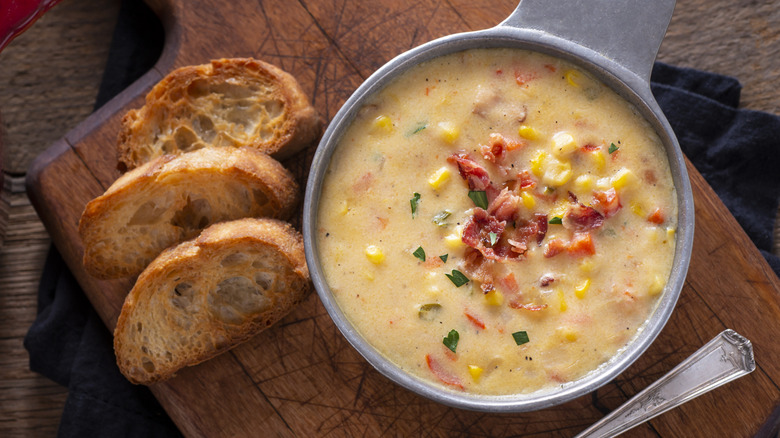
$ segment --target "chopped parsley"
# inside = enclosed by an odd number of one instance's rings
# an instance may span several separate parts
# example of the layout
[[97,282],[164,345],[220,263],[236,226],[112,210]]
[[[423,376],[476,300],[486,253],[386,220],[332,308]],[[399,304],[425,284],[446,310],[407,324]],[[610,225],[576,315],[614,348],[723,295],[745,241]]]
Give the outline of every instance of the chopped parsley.
[[438,213],[433,217],[432,222],[438,226],[443,227],[447,226],[446,219],[452,214],[449,210],[445,210],[443,211]]
[[485,191],[469,191],[468,196],[473,201],[475,205],[483,209],[488,209],[488,203],[486,193]]
[[446,262],[448,258],[448,254],[443,254],[445,255],[440,255],[439,257],[442,261],[442,262],[446,263]]
[[491,247],[494,246],[498,239],[498,237],[497,233],[491,232],[489,234],[490,245]]
[[456,350],[459,339],[459,334],[456,330],[452,329],[447,336],[443,338],[443,344],[454,353],[456,353]]
[[551,224],[562,224],[562,218],[557,216],[556,216],[552,218],[551,218],[548,223]]
[[608,150],[608,153],[611,154],[619,150],[619,147],[617,146],[613,143],[612,142]]
[[407,137],[418,133],[427,128],[427,122],[423,122],[416,127],[416,128],[409,132],[408,131]]
[[418,204],[421,197],[422,196],[418,193],[416,191],[413,195],[413,197],[410,201],[411,207],[412,218],[414,218],[417,212],[418,208]]
[[520,331],[512,333],[512,337],[513,337],[517,345],[522,345],[529,342],[529,338],[527,332],[525,331]]
[[417,248],[413,253],[414,256],[424,262],[426,261],[426,255],[424,250],[421,246]]
[[457,287],[459,287],[467,283],[469,280],[463,273],[457,270],[452,270],[452,274],[445,274],[453,283]]

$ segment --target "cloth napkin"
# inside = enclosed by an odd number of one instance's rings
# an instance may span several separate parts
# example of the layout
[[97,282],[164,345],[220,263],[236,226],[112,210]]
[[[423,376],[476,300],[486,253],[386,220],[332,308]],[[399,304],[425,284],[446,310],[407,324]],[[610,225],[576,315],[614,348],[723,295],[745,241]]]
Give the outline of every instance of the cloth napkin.
[[[780,259],[771,254],[772,230],[780,194],[780,117],[760,112],[738,109],[741,86],[736,79],[705,72],[656,63],[652,76],[652,90],[678,137],[683,150],[717,193],[780,276]],[[39,292],[39,312],[24,341],[30,356],[30,368],[67,387],[69,391],[58,434],[63,437],[180,436],[179,432],[147,388],[130,384],[118,371],[113,353],[111,336],[65,265],[56,248],[52,247],[43,272]],[[154,16],[141,0],[124,0],[96,107],[102,105],[150,68],[161,51],[162,31]]]

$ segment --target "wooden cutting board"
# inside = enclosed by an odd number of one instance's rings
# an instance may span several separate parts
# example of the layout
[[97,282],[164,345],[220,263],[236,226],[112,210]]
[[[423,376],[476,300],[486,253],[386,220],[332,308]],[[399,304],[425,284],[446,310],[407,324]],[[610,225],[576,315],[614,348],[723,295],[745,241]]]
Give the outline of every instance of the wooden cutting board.
[[[770,429],[767,420],[778,416],[780,372],[780,281],[699,173],[689,164],[696,206],[696,227],[693,257],[686,284],[672,318],[649,350],[621,376],[593,393],[557,407],[531,413],[494,415],[459,410],[436,404],[398,387],[369,366],[338,332],[315,294],[276,325],[228,353],[182,372],[174,379],[150,388],[186,436],[495,436],[518,435],[569,436],[579,432],[678,364],[724,328],[732,328],[753,341],[758,368],[754,373],[703,396],[632,431],[631,436],[746,436]],[[447,34],[495,26],[517,6],[514,0],[452,0],[441,3],[432,0],[352,2],[337,0],[266,1],[154,0],[149,2],[163,20],[167,34],[165,51],[155,68],[67,135],[36,160],[28,174],[28,192],[62,255],[107,326],[112,330],[132,280],[99,281],[86,274],[81,265],[82,249],[76,227],[85,203],[102,193],[118,176],[114,146],[120,118],[128,109],[140,107],[149,88],[175,67],[208,62],[211,58],[252,56],[275,64],[296,76],[320,113],[329,120],[363,79],[394,56],[414,46]],[[284,163],[304,185],[315,147]]]

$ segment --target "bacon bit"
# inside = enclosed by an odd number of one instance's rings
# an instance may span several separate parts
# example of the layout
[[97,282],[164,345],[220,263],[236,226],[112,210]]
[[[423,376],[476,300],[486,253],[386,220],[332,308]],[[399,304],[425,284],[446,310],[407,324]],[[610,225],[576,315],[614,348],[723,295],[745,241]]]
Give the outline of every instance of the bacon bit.
[[479,318],[471,314],[467,311],[465,311],[464,314],[470,322],[478,328],[482,329],[486,329],[486,326],[483,321]]
[[614,187],[606,191],[598,191],[594,192],[594,197],[595,199],[594,206],[602,211],[603,216],[606,218],[613,216],[622,206],[618,195]]
[[519,187],[522,189],[533,189],[536,185],[536,181],[527,170],[518,173],[516,177],[519,183]]
[[499,221],[509,222],[514,221],[519,211],[519,207],[522,199],[508,190],[508,188],[504,188],[489,205],[488,208],[487,213],[494,217]]
[[546,304],[539,305],[518,303],[515,301],[509,302],[509,307],[515,309],[519,309],[531,311],[539,311],[547,308],[549,306]]
[[443,266],[444,263],[442,261],[439,257],[427,257],[425,262],[422,263],[423,266],[429,269],[431,269]]
[[571,229],[575,231],[586,231],[598,228],[603,225],[604,220],[604,216],[592,207],[586,206],[580,203],[576,202],[569,208],[562,219],[562,223],[567,229]]
[[556,72],[557,70],[555,66],[550,64],[545,64],[544,67],[551,72]]
[[456,153],[447,158],[447,161],[454,164],[457,164],[460,175],[468,184],[470,190],[485,190],[489,203],[498,194],[498,190],[491,183],[489,174],[486,169],[478,164],[466,153]]
[[538,74],[534,72],[523,72],[516,69],[514,73],[516,81],[518,85],[527,87],[527,83],[537,78]]
[[462,240],[465,244],[480,251],[487,259],[496,260],[505,260],[518,257],[522,254],[513,253],[507,245],[503,245],[498,242],[491,246],[490,232],[500,237],[504,230],[506,222],[497,220],[494,216],[490,215],[484,210],[480,208],[475,208],[472,216],[464,226]]
[[537,228],[537,233],[536,231],[537,239],[537,246],[541,246],[546,234],[548,227],[548,216],[545,214],[535,213],[534,218]]
[[486,294],[494,290],[494,286],[492,282],[485,282],[481,283],[480,287],[484,294]]
[[568,247],[569,254],[576,255],[595,255],[595,247],[592,240],[590,233],[575,233]]
[[555,279],[552,275],[548,274],[544,275],[540,278],[540,284],[542,287],[546,287],[553,283]]
[[555,256],[565,251],[568,247],[568,243],[561,239],[554,239],[548,242],[545,248],[544,255],[545,258],[550,258]]
[[597,151],[602,147],[599,145],[594,145],[590,143],[580,147],[583,152],[593,152]]
[[[490,267],[494,262],[485,258],[480,251],[472,248],[466,248],[461,265],[465,274],[471,279],[482,283],[482,290],[486,293],[492,290],[493,280],[493,276],[490,271]],[[487,289],[485,285],[489,285]]]
[[434,375],[437,378],[443,383],[452,386],[456,387],[462,390],[465,388],[458,377],[452,374],[445,369],[434,359],[430,355],[426,355],[426,362],[428,367]]
[[657,183],[657,178],[654,171],[651,169],[646,169],[644,173],[644,177],[645,181],[649,184],[654,185]]
[[367,172],[360,177],[358,179],[352,186],[352,190],[357,193],[363,192],[369,189],[373,181],[373,176],[371,172]]
[[650,222],[659,225],[664,223],[665,221],[665,217],[663,213],[660,208],[656,208],[655,211],[646,219]]
[[504,160],[507,151],[511,151],[519,148],[525,145],[525,143],[518,142],[511,139],[508,139],[502,135],[497,133],[491,133],[489,139],[488,145],[480,145],[480,150],[485,160],[489,161],[495,164],[497,164]]
[[503,291],[509,294],[517,294],[520,290],[519,286],[513,273],[509,273],[509,274],[499,279],[498,282],[499,285]]

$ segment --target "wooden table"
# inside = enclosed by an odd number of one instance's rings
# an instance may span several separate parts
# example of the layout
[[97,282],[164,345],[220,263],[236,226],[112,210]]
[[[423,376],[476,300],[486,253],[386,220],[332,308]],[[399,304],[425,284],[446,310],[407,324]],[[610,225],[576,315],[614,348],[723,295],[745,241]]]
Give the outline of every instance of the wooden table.
[[[458,411],[435,405],[391,384],[367,365],[340,337],[314,295],[279,325],[236,350],[183,373],[175,380],[152,389],[183,431],[188,435],[249,434],[262,430],[281,434],[399,434],[419,432],[439,436],[462,434],[553,433],[566,437],[585,427],[675,365],[722,328],[732,327],[754,341],[759,369],[751,375],[651,422],[635,431],[636,435],[701,436],[744,436],[757,432],[780,400],[778,348],[773,345],[778,334],[778,282],[745,236],[732,231],[736,224],[696,172],[691,169],[697,204],[697,230],[691,274],[672,320],[648,353],[616,380],[593,394],[562,406],[531,414],[494,416]],[[515,2],[435,2],[363,4],[321,1],[244,3],[222,4],[222,10],[194,7],[199,1],[165,7],[161,0],[154,3],[169,22],[168,49],[154,71],[59,141],[35,167],[30,185],[38,209],[53,238],[106,323],[112,327],[129,282],[98,282],[85,275],[78,264],[80,248],[72,233],[83,203],[98,194],[116,178],[111,151],[98,145],[113,144],[118,119],[127,107],[138,107],[143,91],[174,66],[203,62],[217,56],[254,56],[273,62],[297,76],[321,113],[329,118],[363,78],[388,59],[407,48],[445,34],[493,26],[511,12]],[[691,1],[680,2],[660,54],[660,60],[735,75],[744,82],[743,104],[777,113],[778,93],[769,78],[778,71],[778,11],[773,5],[753,5],[749,10],[726,2]],[[287,163],[302,180],[308,160]],[[209,416],[215,400],[223,413]],[[193,22],[201,23],[197,33],[187,32]],[[66,173],[76,175],[70,182],[57,179]],[[58,204],[67,194],[78,202]]]

